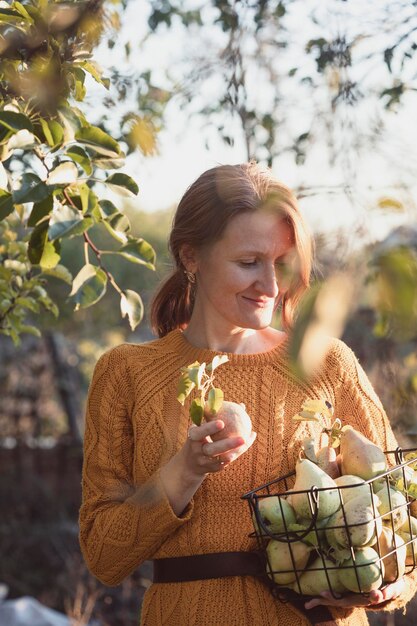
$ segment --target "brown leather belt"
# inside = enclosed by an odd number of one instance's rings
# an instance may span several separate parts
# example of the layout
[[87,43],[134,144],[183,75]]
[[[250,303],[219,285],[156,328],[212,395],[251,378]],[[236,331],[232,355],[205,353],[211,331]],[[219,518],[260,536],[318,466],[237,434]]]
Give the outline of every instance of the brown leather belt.
[[[265,559],[261,552],[228,552],[212,553],[178,557],[157,559],[153,560],[154,571],[153,576],[153,583],[165,583],[186,582],[233,576],[252,576],[261,577],[271,588],[271,583],[265,572]],[[274,588],[273,595],[283,602],[289,602],[299,611],[304,614],[307,620],[313,625],[328,621],[334,621],[329,609],[324,606],[319,606],[309,610],[304,608],[305,598],[289,589],[283,589],[283,593],[278,596]]]

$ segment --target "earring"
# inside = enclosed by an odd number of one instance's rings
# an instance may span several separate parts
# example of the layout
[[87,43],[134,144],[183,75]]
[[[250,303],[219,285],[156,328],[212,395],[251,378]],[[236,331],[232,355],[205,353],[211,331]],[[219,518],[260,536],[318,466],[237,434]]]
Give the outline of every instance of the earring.
[[195,274],[187,270],[184,270],[184,274],[185,274],[187,279],[190,284],[195,284],[196,281]]

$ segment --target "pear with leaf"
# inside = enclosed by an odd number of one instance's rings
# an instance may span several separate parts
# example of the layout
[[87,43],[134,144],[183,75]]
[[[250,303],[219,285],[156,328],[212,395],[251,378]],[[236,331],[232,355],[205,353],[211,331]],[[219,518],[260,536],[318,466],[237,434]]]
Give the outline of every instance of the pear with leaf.
[[322,427],[322,432],[327,434],[330,440],[330,444],[322,447],[317,453],[315,450],[315,442],[314,438],[306,438],[303,443],[304,455],[311,461],[317,465],[332,478],[334,479],[340,476],[340,469],[337,460],[336,448],[339,446],[339,438],[341,423],[338,419],[331,423],[334,411],[332,404],[328,400],[322,399],[308,399],[302,404],[301,411],[293,417],[293,421],[309,421],[319,423]]
[[183,405],[190,394],[195,388],[199,393],[190,403],[190,416],[193,423],[199,426],[203,418],[207,421],[222,420],[225,426],[222,430],[211,436],[214,441],[225,438],[238,436],[243,438],[245,442],[249,442],[252,432],[252,423],[243,403],[225,401],[223,391],[218,387],[214,387],[214,372],[216,368],[228,361],[228,357],[224,354],[213,358],[210,364],[195,362],[181,369],[181,374],[178,385],[177,399]]

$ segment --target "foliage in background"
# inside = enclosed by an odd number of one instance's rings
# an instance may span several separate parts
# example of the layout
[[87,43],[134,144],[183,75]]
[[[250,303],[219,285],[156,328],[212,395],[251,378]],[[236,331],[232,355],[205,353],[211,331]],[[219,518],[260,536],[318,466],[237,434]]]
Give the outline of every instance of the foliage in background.
[[[139,185],[129,176],[117,170],[124,165],[125,154],[120,144],[99,126],[91,124],[75,102],[84,100],[89,76],[106,88],[110,85],[91,56],[110,21],[102,2],[95,0],[64,3],[42,0],[29,0],[25,2],[0,3],[0,221],[0,258],[2,265],[0,272],[0,332],[10,336],[16,343],[22,332],[40,333],[37,327],[26,322],[28,315],[38,315],[43,307],[57,315],[59,310],[48,295],[48,277],[55,277],[71,286],[71,297],[76,309],[88,307],[101,300],[110,284],[118,295],[122,317],[127,316],[133,330],[143,317],[143,304],[140,294],[119,284],[108,267],[108,260],[114,256],[154,270],[155,251],[143,237],[132,235],[129,220],[120,210],[120,200],[108,200],[108,192],[123,196],[136,196]],[[62,244],[69,239],[82,240],[82,266],[74,277],[62,259]],[[151,132],[137,124],[129,127],[127,145],[131,151],[136,144],[147,152]],[[114,242],[101,249],[92,237],[93,232],[106,231]]]

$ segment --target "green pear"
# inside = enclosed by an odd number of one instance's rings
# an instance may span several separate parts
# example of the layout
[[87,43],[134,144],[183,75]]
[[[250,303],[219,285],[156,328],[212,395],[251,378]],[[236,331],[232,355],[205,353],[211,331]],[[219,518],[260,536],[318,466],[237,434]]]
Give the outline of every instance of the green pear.
[[401,527],[397,532],[397,533],[404,541],[406,545],[406,565],[413,565],[417,564],[417,520],[415,517],[407,515],[407,519]]
[[417,539],[413,534],[413,536],[409,533],[402,530],[398,530],[396,534],[397,534],[402,538],[405,543],[406,551],[406,565],[413,565],[413,566],[417,565]]
[[[295,512],[289,503],[284,499],[278,496],[268,496],[258,500],[258,505],[259,515],[265,527],[272,533],[284,533],[288,529],[289,525],[296,522]],[[253,522],[255,527],[260,534],[266,534],[259,525],[254,514],[253,515]]]
[[342,460],[342,474],[349,474],[361,477],[366,480],[372,479],[387,470],[386,458],[384,453],[380,448],[351,426],[344,426],[340,438],[340,452]]
[[383,578],[384,582],[393,582],[404,575],[405,571],[407,550],[404,540],[400,535],[396,534],[394,535],[389,528],[383,528],[378,538],[379,553],[382,558],[382,561],[384,565],[384,574]]
[[408,518],[407,507],[408,509],[407,501],[404,495],[399,491],[384,484],[384,487],[378,491],[378,498],[380,499],[380,503],[378,509],[384,523],[393,527],[394,530],[401,528]]
[[341,546],[347,548],[351,546],[359,547],[369,545],[377,535],[379,535],[382,529],[382,521],[378,515],[375,519],[374,510],[378,514],[377,503],[378,505],[378,497],[373,494],[374,502],[374,506],[370,501],[370,494],[363,496],[359,496],[348,501],[332,518],[326,535],[330,544]]
[[354,553],[355,555],[355,562],[351,557],[343,562],[339,570],[339,581],[350,591],[358,593],[367,593],[380,587],[383,581],[384,571],[383,563],[379,559],[377,552],[371,547],[357,548]]
[[344,593],[346,589],[339,579],[339,569],[334,562],[327,558],[319,556],[299,578],[298,582],[295,580],[292,587],[296,592],[305,595],[318,596],[321,592],[329,590],[335,593]]
[[297,541],[289,543],[282,542],[271,539],[268,544],[266,550],[268,558],[267,569],[268,576],[274,580],[274,582],[280,585],[287,585],[296,579],[296,575],[294,567],[297,571],[299,577],[305,568],[312,548],[301,541]]
[[409,516],[407,515],[406,519],[402,526],[399,529],[400,531],[405,532],[411,534],[415,537],[417,537],[417,519],[411,515]]
[[358,496],[366,496],[370,494],[371,490],[369,485],[365,483],[364,479],[354,475],[346,474],[334,479],[338,487],[343,487],[340,491],[343,501],[343,503],[347,503],[350,500]]
[[[296,512],[298,518],[311,518],[312,514],[312,509],[310,506],[310,493],[296,493],[299,491],[309,492],[312,487],[325,490],[318,492],[318,508],[317,519],[321,519],[331,516],[340,506],[340,498],[334,480],[315,464],[307,459],[300,459],[296,466],[296,478],[291,497],[291,503]],[[312,502],[312,506],[314,511],[314,503]]]

